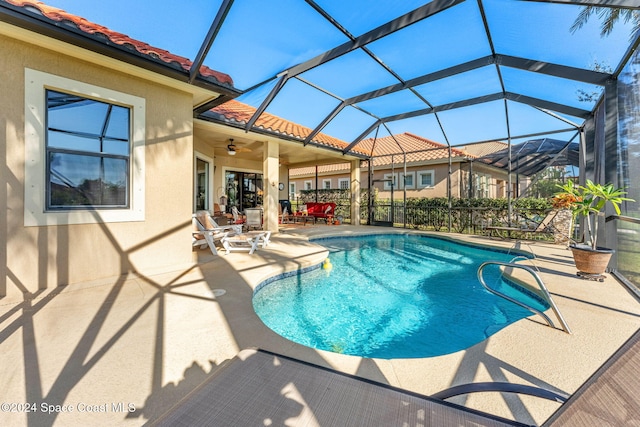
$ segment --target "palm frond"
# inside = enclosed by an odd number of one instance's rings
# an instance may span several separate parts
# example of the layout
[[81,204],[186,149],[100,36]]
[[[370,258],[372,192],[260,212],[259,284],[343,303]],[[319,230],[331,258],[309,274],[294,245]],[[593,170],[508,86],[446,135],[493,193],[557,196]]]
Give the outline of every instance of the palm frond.
[[571,33],[575,33],[575,32],[583,27],[589,20],[591,16],[596,10],[596,6],[587,6],[582,8],[582,9],[571,26],[570,29]]
[[600,35],[603,37],[610,35],[616,25],[620,21],[627,23],[632,22],[633,26],[630,37],[632,41],[640,30],[640,13],[636,10],[624,9],[608,7],[586,6],[580,12],[573,23],[570,28],[570,32],[574,33],[585,25],[595,13],[602,22]]

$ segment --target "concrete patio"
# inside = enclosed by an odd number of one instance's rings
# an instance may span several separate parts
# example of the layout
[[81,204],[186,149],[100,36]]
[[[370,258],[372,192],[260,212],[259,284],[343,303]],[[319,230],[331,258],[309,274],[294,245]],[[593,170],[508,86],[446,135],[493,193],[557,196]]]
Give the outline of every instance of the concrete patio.
[[[602,283],[577,279],[570,252],[563,247],[531,242],[543,278],[574,334],[570,335],[544,326],[534,317],[520,321],[467,350],[433,358],[381,360],[360,358],[311,349],[284,339],[265,327],[252,310],[251,298],[254,287],[272,275],[320,263],[328,255],[325,249],[307,239],[338,234],[412,232],[400,229],[321,225],[289,228],[272,237],[272,245],[251,255],[239,253],[214,257],[207,249],[196,252],[198,264],[187,270],[152,276],[136,275],[49,289],[20,301],[0,300],[1,403],[0,426],[94,425],[141,425],[158,417],[213,373],[219,365],[245,348],[258,347],[423,394],[429,395],[452,385],[474,381],[508,381],[535,385],[571,393],[640,327],[640,305],[634,296],[610,276]],[[454,402],[526,423],[542,423],[559,405],[531,397],[489,394],[457,398]],[[510,248],[514,243],[458,234],[450,236],[460,240]],[[286,425],[297,425],[295,416],[286,420]]]

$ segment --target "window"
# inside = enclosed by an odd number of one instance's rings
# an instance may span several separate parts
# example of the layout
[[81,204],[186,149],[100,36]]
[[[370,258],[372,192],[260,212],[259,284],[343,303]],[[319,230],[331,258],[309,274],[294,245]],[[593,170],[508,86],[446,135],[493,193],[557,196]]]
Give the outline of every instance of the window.
[[490,187],[491,179],[490,175],[482,174],[475,174],[475,194],[477,198],[490,198]]
[[418,187],[421,188],[433,188],[435,184],[434,175],[434,171],[432,170],[429,170],[425,171],[419,171],[418,174]]
[[144,221],[144,186],[145,101],[141,98],[33,70],[25,69],[25,197],[24,220],[25,226],[136,221]]
[[304,189],[307,190],[312,190],[312,181],[308,180],[309,181],[304,181]]
[[323,189],[331,189],[331,179],[323,179]]
[[349,190],[350,188],[350,179],[346,178],[339,178],[338,183],[340,189],[343,190]]
[[407,189],[411,189],[415,188],[415,172],[407,172],[406,177],[405,177],[404,173],[400,173],[399,176],[399,188],[404,188],[405,184]]
[[128,108],[75,95],[51,90],[47,90],[46,141],[46,210],[59,209],[127,207],[129,202],[130,109]]
[[201,210],[212,210],[214,206],[213,196],[212,187],[213,189],[213,159],[207,156],[197,152],[194,152],[194,188],[195,192],[194,197],[194,211]]
[[294,182],[290,182],[289,185],[289,200],[295,200],[296,198],[296,186]]
[[395,189],[397,185],[396,178],[395,174],[384,174],[384,180],[383,189],[386,190],[391,190],[392,184],[393,183]]

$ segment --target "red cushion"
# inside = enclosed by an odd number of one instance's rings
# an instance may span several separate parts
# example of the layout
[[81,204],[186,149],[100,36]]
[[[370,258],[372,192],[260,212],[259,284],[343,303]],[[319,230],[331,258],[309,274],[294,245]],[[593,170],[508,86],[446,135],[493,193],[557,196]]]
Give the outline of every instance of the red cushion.
[[[329,215],[333,215],[336,207],[335,203],[331,202],[327,203],[315,202],[307,202],[307,210],[308,214],[312,216],[325,218]],[[331,209],[327,212],[327,208]]]

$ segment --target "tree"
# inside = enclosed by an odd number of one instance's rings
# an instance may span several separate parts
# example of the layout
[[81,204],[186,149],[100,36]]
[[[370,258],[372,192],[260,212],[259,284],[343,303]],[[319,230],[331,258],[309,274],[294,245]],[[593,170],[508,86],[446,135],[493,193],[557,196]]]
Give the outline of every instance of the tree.
[[[596,101],[600,97],[602,93],[601,89],[599,90],[587,91],[582,89],[578,89],[577,91],[578,101],[583,102],[591,103]],[[608,73],[611,74],[613,70],[608,64],[604,64],[595,60],[590,67],[591,70],[598,72]]]
[[597,15],[602,22],[601,27],[601,37],[607,37],[612,31],[617,22],[621,21],[625,23],[632,22],[633,26],[630,39],[633,39],[640,29],[640,11],[636,10],[611,7],[587,6],[582,9],[570,29],[573,34],[585,25],[593,15]]

